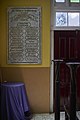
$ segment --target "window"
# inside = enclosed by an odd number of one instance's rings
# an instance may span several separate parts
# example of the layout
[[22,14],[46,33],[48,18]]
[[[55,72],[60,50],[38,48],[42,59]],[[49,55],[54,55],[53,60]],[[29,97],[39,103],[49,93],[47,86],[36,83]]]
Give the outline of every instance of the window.
[[[79,3],[80,1],[80,0],[67,0],[68,1],[74,3]],[[55,0],[55,2],[65,2],[66,0]]]
[[80,0],[53,0],[54,2],[53,1],[54,8],[53,12],[54,10],[54,16],[56,16],[52,19],[54,19],[54,26],[55,30],[57,28],[67,28],[74,27],[79,28],[80,26]]
[[71,13],[68,13],[68,26],[79,26],[80,24],[80,20],[79,17],[80,19],[79,14],[78,12],[76,13],[72,12],[74,13],[69,12]]
[[55,2],[65,2],[65,0],[55,0]]
[[67,13],[65,12],[56,12],[56,26],[67,26]]
[[56,26],[80,26],[80,13],[78,12],[56,12]]
[[79,3],[80,1],[80,0],[70,0],[70,2]]

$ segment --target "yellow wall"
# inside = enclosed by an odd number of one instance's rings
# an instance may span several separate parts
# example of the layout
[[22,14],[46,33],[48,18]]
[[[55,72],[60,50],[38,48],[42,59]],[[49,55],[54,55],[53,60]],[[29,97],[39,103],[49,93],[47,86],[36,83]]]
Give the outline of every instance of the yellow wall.
[[[50,97],[49,99],[50,91],[50,71],[50,0],[0,0],[0,63],[2,67],[1,69],[2,77],[2,81],[16,82],[20,81],[25,83],[25,86],[26,88],[29,101],[32,112],[39,113],[45,112],[49,112],[49,103]],[[41,28],[42,36],[42,64],[40,65],[8,65],[7,62],[7,43],[8,39],[7,18],[7,8],[10,7],[18,7],[18,6],[22,7],[37,6],[41,6],[42,10],[42,30]]]
[[[50,67],[50,0],[0,0],[0,46],[1,44],[0,49],[1,47],[0,51],[1,55],[0,54],[1,62],[1,66],[4,67]],[[28,7],[26,6],[41,6],[42,10],[42,28],[41,33],[42,31],[42,37],[41,35],[42,39],[42,64],[40,65],[8,65],[7,62],[7,42],[8,38],[7,21],[8,23],[7,18],[7,8],[10,7],[18,7],[18,6],[22,7],[24,6]]]
[[3,67],[2,70],[2,77],[3,81],[13,82],[17,81],[15,82],[24,82],[25,85],[28,98],[31,110],[34,113],[45,113],[49,112],[50,99],[49,94],[50,96],[49,92],[50,94],[50,86],[49,81],[50,71],[49,67],[43,67],[45,68],[41,67]]

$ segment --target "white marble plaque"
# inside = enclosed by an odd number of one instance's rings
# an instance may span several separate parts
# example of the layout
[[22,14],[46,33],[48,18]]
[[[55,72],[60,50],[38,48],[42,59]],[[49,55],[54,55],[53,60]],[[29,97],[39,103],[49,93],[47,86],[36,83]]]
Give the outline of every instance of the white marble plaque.
[[41,64],[41,8],[39,7],[29,8],[23,7],[25,8],[9,8],[8,11],[8,63],[11,64]]

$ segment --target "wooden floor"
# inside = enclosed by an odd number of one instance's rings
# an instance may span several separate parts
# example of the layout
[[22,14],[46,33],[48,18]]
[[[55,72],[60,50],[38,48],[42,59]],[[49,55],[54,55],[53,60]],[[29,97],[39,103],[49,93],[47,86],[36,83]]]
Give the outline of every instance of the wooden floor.
[[[45,114],[33,114],[33,116],[31,120],[55,120],[54,116],[54,112],[53,114],[43,113]],[[65,116],[64,112],[61,112],[60,115],[60,120],[65,120]],[[80,115],[80,112],[77,112],[77,114],[76,112],[78,119]],[[79,120],[80,120],[80,119],[79,119]]]

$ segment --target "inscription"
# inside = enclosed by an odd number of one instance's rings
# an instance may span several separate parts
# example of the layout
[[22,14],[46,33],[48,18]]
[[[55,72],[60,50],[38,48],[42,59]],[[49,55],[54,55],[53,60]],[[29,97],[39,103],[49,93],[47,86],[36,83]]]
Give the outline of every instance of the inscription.
[[39,7],[35,8],[9,8],[8,11],[8,30],[9,34],[8,37],[9,35],[8,44],[8,63],[14,64],[15,63],[23,64],[26,63],[41,64],[41,8]]

